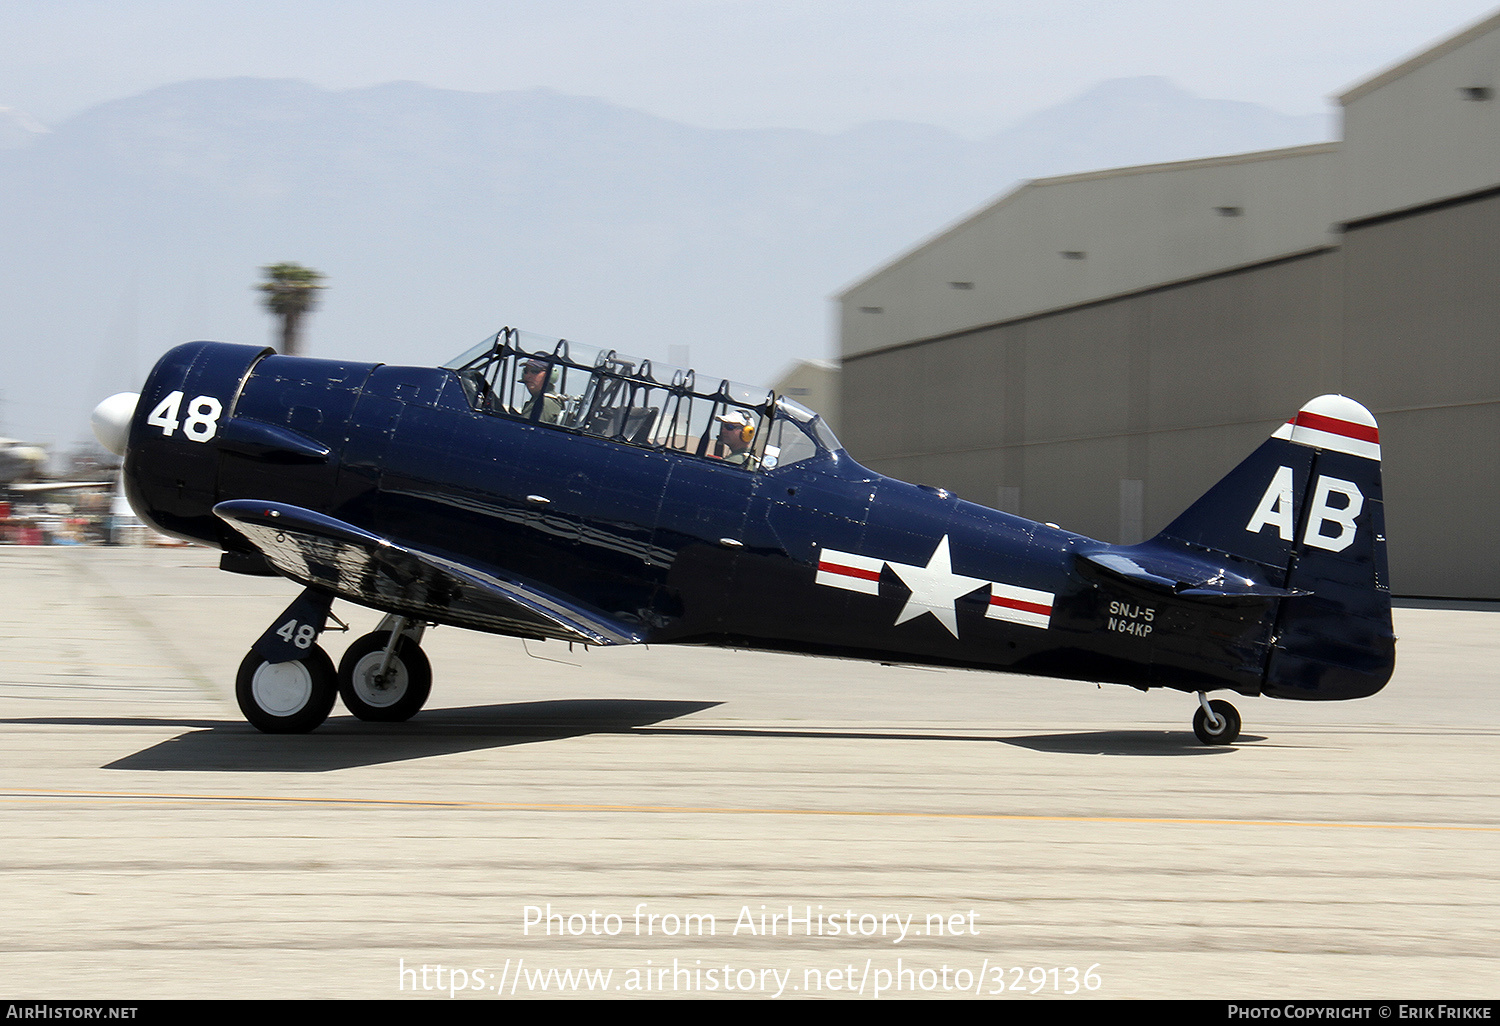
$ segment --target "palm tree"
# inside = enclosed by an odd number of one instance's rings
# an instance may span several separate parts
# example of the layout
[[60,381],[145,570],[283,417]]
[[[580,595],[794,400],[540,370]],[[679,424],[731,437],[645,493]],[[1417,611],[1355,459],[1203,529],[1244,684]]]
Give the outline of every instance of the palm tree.
[[256,287],[266,294],[265,302],[268,309],[281,319],[281,352],[286,355],[300,355],[300,333],[302,316],[314,308],[317,291],[326,287],[321,284],[325,276],[318,271],[293,263],[281,263],[262,267],[267,279]]

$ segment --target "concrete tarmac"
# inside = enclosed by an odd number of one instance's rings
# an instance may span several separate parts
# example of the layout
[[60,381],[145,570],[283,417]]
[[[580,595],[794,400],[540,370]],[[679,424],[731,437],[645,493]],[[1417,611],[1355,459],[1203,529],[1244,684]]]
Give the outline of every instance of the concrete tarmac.
[[[547,995],[1216,998],[1496,998],[1500,974],[1500,612],[1398,608],[1398,673],[1385,692],[1357,703],[1311,704],[1237,698],[1245,730],[1234,748],[1205,748],[1191,735],[1192,696],[1001,675],[693,649],[574,650],[441,628],[425,639],[436,677],[430,706],[406,725],[366,725],[341,710],[311,736],[266,737],[242,722],[232,694],[235,671],[248,646],[296,594],[289,582],[224,574],[208,550],[0,548],[0,902],[0,997],[22,999],[532,997]],[[379,616],[338,602],[353,631],[324,637],[334,659]]]

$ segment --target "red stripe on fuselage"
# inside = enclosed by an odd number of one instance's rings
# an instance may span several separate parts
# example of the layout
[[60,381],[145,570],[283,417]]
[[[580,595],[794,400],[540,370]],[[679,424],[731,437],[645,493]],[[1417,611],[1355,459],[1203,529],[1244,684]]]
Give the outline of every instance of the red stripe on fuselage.
[[1052,610],[1051,606],[991,595],[989,604],[1017,610],[1034,613],[1050,617]]
[[1303,411],[1298,413],[1295,419],[1295,425],[1372,443],[1378,443],[1378,429],[1374,426],[1355,423],[1308,412]]
[[849,567],[823,560],[818,566],[821,571],[868,580],[878,581],[881,577],[880,572]]

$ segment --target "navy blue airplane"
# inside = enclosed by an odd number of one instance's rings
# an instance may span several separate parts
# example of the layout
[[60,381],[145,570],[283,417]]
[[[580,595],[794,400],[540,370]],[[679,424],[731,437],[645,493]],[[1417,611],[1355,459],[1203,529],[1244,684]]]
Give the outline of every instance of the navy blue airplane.
[[[590,645],[697,644],[1021,673],[1196,692],[1195,732],[1205,744],[1232,744],[1241,729],[1237,710],[1208,691],[1314,700],[1357,699],[1382,689],[1394,667],[1377,426],[1366,408],[1342,396],[1318,397],[1151,541],[1115,546],[963,501],[944,489],[890,480],[855,463],[818,415],[784,396],[637,358],[506,329],[440,369],[281,356],[260,347],[208,342],[184,344],[162,356],[139,395],[114,395],[95,410],[96,433],[124,459],[126,495],[141,518],[167,534],[220,547],[223,570],[288,577],[305,589],[252,646],[238,673],[236,695],[247,720],[265,732],[309,732],[325,721],[336,699],[366,721],[406,721],[425,704],[432,675],[419,641],[430,624]],[[336,597],[388,614],[377,629],[352,644],[337,670],[318,643]]]

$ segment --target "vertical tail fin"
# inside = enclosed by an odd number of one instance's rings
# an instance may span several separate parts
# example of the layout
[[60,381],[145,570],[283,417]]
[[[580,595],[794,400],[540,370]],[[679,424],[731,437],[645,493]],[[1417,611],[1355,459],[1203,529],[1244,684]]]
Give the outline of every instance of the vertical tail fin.
[[1394,639],[1391,623],[1378,428],[1370,411],[1347,397],[1327,394],[1309,402],[1254,453],[1173,522],[1150,545],[1180,549],[1208,549],[1259,564],[1267,580],[1297,594],[1281,599],[1262,688],[1264,694],[1287,698],[1336,699],[1368,696],[1386,685],[1394,666]]

